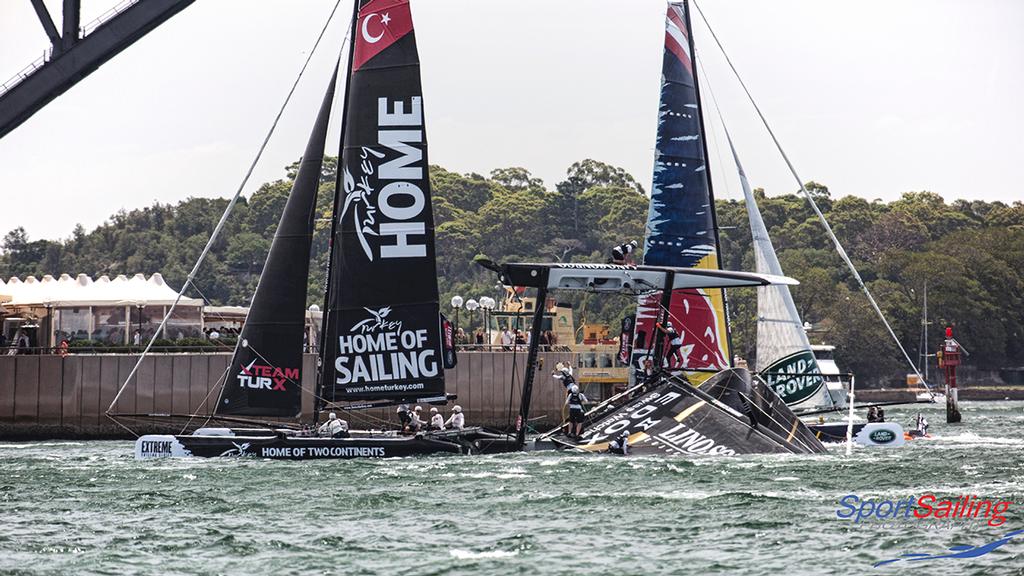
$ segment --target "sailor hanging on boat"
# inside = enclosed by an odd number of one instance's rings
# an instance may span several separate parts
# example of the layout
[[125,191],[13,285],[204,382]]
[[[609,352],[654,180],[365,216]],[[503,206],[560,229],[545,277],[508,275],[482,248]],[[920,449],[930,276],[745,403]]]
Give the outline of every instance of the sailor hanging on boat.
[[463,429],[465,424],[465,420],[462,409],[458,404],[452,407],[452,414],[448,420],[444,424],[445,427],[453,429]]
[[329,438],[349,438],[349,427],[347,421],[338,418],[335,412],[331,412],[327,421],[318,428],[318,436]]
[[585,415],[584,404],[587,400],[586,396],[580,391],[578,385],[572,384],[566,397],[565,404],[569,410],[569,435],[579,439],[582,435],[583,424]]
[[609,443],[608,451],[615,454],[626,455],[628,454],[629,433],[627,430],[623,430],[614,440]]
[[924,437],[928,435],[929,424],[926,418],[920,413],[918,413],[916,420],[915,430],[913,436]]
[[633,254],[636,250],[638,246],[638,242],[635,240],[618,245],[612,248],[611,255],[611,263],[618,265],[633,265]]
[[572,366],[561,362],[557,362],[555,368],[555,369],[552,373],[552,377],[561,381],[568,394],[572,386],[576,384],[573,374]]
[[441,415],[436,407],[431,407],[430,411],[431,417],[428,426],[427,430],[440,430],[444,428],[444,420],[442,415]]
[[[675,329],[671,321],[667,321],[663,326],[661,323],[656,324],[657,328],[665,334],[669,342],[669,349],[666,355],[666,359],[669,367],[683,367],[686,363],[685,355],[681,352],[683,343],[681,336]],[[673,360],[678,358],[678,363],[673,366]]]

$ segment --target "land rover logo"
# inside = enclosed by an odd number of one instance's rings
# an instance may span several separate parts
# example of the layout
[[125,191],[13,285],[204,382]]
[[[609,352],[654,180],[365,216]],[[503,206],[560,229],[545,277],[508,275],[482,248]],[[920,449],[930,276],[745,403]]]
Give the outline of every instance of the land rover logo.
[[817,392],[825,382],[820,375],[820,371],[812,352],[805,350],[781,359],[768,367],[764,372],[768,383],[780,398],[788,405],[793,405],[809,398]]
[[872,442],[880,444],[886,444],[895,441],[895,434],[891,430],[885,429],[878,429],[870,432],[869,437]]

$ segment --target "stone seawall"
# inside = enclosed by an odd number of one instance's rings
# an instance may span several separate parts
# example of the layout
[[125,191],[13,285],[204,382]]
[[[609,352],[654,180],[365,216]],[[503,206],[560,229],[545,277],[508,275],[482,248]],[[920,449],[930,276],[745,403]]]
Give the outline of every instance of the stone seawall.
[[[138,355],[96,354],[72,354],[65,357],[48,355],[0,356],[0,439],[79,438],[131,438],[128,432],[106,416],[105,412],[138,359]],[[118,401],[115,411],[119,413],[209,414],[218,396],[230,354],[189,354],[153,354],[144,361]],[[521,386],[525,375],[526,354],[507,352],[466,352],[460,354],[457,368],[446,371],[447,391],[457,395],[469,424],[503,428],[510,424],[518,410]],[[541,353],[531,409],[531,424],[544,428],[560,422],[564,391],[548,375],[557,361],[574,362],[574,354],[565,352]],[[394,408],[381,408],[346,415],[355,428],[397,422]],[[313,406],[315,355],[305,355],[303,370],[303,418],[309,421]],[[164,424],[132,428],[139,433],[155,432],[172,433],[179,430]]]

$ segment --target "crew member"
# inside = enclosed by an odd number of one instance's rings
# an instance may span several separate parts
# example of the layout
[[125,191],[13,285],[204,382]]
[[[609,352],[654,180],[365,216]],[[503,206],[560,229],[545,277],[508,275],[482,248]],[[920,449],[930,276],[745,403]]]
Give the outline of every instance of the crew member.
[[633,254],[638,246],[637,240],[632,240],[632,241],[618,245],[612,248],[612,253],[611,263],[618,265],[633,265]]
[[421,418],[420,413],[422,412],[422,408],[423,407],[416,405],[411,413],[411,418],[408,427],[411,432],[415,433],[420,431],[423,427],[425,423]]
[[331,412],[327,421],[318,428],[318,436],[330,438],[349,438],[348,425],[347,421],[338,418],[335,412]]
[[465,420],[462,409],[458,404],[452,407],[452,414],[444,424],[445,427],[453,429],[463,429],[465,424]]
[[430,410],[431,415],[430,422],[428,428],[430,430],[440,430],[444,428],[444,420],[436,407],[432,407]]
[[879,405],[877,412],[878,422],[885,422],[885,414],[884,410],[885,409],[880,406]]
[[926,418],[920,413],[917,416],[916,429],[920,436],[926,436],[928,430],[929,424]]
[[572,384],[566,397],[565,404],[569,409],[569,433],[570,437],[580,438],[582,434],[583,424],[585,413],[583,404],[587,401],[586,397],[579,389],[578,385]]
[[669,341],[669,349],[666,356],[669,367],[673,366],[672,362],[678,354],[678,364],[675,366],[685,366],[685,357],[681,352],[683,342],[681,336],[675,329],[671,322],[667,321],[664,326],[660,323],[656,324],[657,328],[664,333]]
[[878,409],[875,405],[868,408],[867,417],[867,421],[870,423],[878,422]]
[[616,439],[609,443],[608,452],[616,454],[627,455],[628,453],[629,432],[627,430],[623,430]]
[[398,416],[400,423],[401,428],[403,432],[408,430],[409,425],[411,418],[408,405],[404,404],[398,406],[397,411]]
[[576,384],[573,374],[572,366],[558,361],[552,375],[553,378],[560,380],[568,393],[572,386]]

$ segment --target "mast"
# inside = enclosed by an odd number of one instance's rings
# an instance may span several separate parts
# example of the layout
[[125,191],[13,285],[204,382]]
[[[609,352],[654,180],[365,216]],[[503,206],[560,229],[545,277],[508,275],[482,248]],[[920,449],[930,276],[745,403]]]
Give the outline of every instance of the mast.
[[[696,58],[693,57],[693,82],[697,105],[697,115],[699,123],[701,136],[700,140],[705,161],[704,170],[707,181],[707,193],[709,200],[709,208],[711,215],[715,252],[720,259],[722,254],[720,241],[716,207],[707,144],[707,133],[705,128],[699,83]],[[734,367],[734,349],[732,343],[727,292],[723,288],[722,295],[727,343],[727,360],[730,367]],[[688,41],[691,55],[695,55],[695,45],[689,4],[689,0],[682,0],[684,10]],[[719,268],[722,263],[719,259]]]
[[535,308],[531,328],[531,335],[526,366],[526,373],[521,398],[520,412],[516,424],[516,445],[520,450],[524,445],[529,419],[529,414],[532,397],[533,384],[535,379],[536,367],[540,338],[540,332],[543,325],[543,319],[546,308],[547,288],[542,286],[537,289]]
[[340,130],[340,139],[338,159],[336,166],[335,192],[332,205],[332,214],[331,233],[329,239],[329,252],[327,262],[327,274],[322,312],[321,326],[317,357],[317,380],[315,386],[313,418],[314,423],[319,420],[319,410],[323,401],[323,377],[324,342],[327,333],[329,316],[328,309],[330,300],[333,275],[333,255],[335,247],[334,241],[338,219],[339,200],[341,196],[342,184],[342,156],[346,135],[352,67],[359,10],[362,0],[353,0],[352,16],[350,20],[348,57],[345,76],[346,80],[343,94]]

